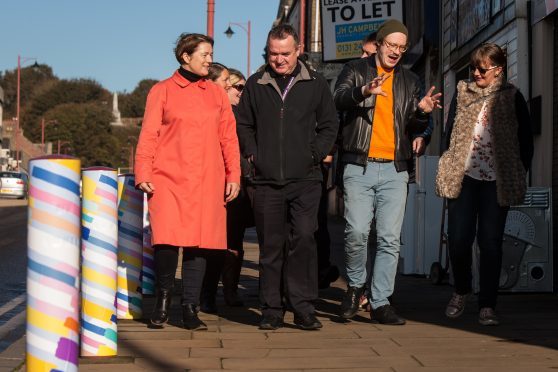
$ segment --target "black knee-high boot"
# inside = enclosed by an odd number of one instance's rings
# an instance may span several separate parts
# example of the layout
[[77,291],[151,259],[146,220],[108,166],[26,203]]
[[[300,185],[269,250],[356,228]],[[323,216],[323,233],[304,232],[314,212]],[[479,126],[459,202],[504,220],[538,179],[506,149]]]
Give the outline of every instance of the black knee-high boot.
[[183,324],[186,329],[193,330],[207,330],[207,325],[199,319],[197,307],[199,303],[202,285],[206,268],[208,254],[207,250],[191,247],[185,247],[183,252],[182,273],[183,288],[182,303]]
[[164,324],[168,321],[175,275],[178,261],[178,247],[166,245],[158,245],[154,247],[155,253],[156,287],[156,300],[154,309],[150,319],[151,326],[162,328]]

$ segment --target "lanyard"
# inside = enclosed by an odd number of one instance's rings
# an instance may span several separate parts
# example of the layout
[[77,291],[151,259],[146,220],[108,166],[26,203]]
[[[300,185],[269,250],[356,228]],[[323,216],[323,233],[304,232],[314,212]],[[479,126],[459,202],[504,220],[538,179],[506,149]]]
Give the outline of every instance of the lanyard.
[[290,79],[290,80],[282,95],[281,96],[282,100],[284,101],[288,92],[291,88],[293,84],[295,78],[293,75]]

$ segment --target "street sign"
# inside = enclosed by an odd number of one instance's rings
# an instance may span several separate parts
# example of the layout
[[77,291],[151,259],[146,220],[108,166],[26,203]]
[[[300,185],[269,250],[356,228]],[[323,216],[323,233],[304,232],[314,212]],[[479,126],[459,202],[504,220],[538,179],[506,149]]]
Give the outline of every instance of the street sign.
[[383,22],[388,19],[396,19],[403,22],[403,9],[402,0],[320,0],[321,9],[323,52],[323,60],[329,62],[345,60],[360,57],[362,41],[368,34],[376,31]]

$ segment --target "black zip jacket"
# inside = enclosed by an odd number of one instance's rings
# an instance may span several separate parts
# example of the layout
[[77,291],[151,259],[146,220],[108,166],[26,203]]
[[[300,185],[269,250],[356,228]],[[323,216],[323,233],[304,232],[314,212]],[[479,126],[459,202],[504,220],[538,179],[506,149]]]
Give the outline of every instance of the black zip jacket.
[[283,101],[281,91],[271,74],[269,65],[265,70],[252,75],[248,80],[243,91],[237,110],[237,129],[242,155],[245,157],[254,156],[254,183],[283,185],[293,181],[314,180],[322,180],[322,174],[319,165],[332,148],[337,135],[338,125],[335,107],[329,87],[325,79],[309,69],[299,61],[300,71],[293,79],[291,86]]
[[[343,124],[339,138],[342,151],[342,162],[365,166],[367,162],[371,137],[376,96],[364,97],[361,88],[377,76],[377,69],[374,55],[368,58],[358,59],[347,63],[338,77],[335,87],[334,98],[337,109],[344,112]],[[412,147],[410,139],[423,132],[428,127],[429,114],[422,113],[418,107],[421,97],[422,89],[417,75],[410,71],[397,65],[392,72],[393,85],[395,146],[394,160],[397,171],[404,171],[408,169],[408,160],[412,158]]]

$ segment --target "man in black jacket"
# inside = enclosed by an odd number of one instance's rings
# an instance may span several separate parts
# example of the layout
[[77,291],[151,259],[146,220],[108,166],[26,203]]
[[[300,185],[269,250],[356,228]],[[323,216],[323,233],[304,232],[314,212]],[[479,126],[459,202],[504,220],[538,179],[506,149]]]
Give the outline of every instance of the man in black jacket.
[[317,214],[321,190],[320,182],[322,178],[320,163],[328,154],[336,139],[338,127],[335,106],[327,83],[324,78],[311,71],[299,60],[299,41],[295,29],[285,24],[274,27],[267,36],[268,63],[263,70],[251,76],[246,83],[238,108],[237,129],[243,155],[253,163],[255,172],[253,182],[255,186],[254,211],[260,250],[259,268],[260,284],[260,300],[263,318],[260,324],[260,329],[277,329],[282,325],[284,309],[282,298],[284,294],[295,314],[294,323],[303,329],[317,329],[323,326],[315,316],[313,302],[318,297],[316,245],[314,235],[317,228]]
[[345,218],[345,260],[349,287],[341,305],[340,316],[348,320],[357,313],[360,299],[366,282],[367,241],[371,223],[374,217],[376,221],[377,247],[372,277],[370,281],[372,313],[373,319],[383,324],[401,325],[406,321],[395,312],[388,299],[393,292],[400,247],[400,236],[406,202],[408,178],[407,165],[412,156],[413,148],[410,139],[427,128],[430,111],[439,106],[440,93],[433,95],[434,87],[421,99],[419,79],[415,74],[399,66],[400,59],[408,47],[408,31],[400,21],[388,20],[379,28],[376,36],[378,49],[376,55],[349,62],[344,67],[337,80],[334,97],[337,109],[345,112],[345,120],[341,130]]

